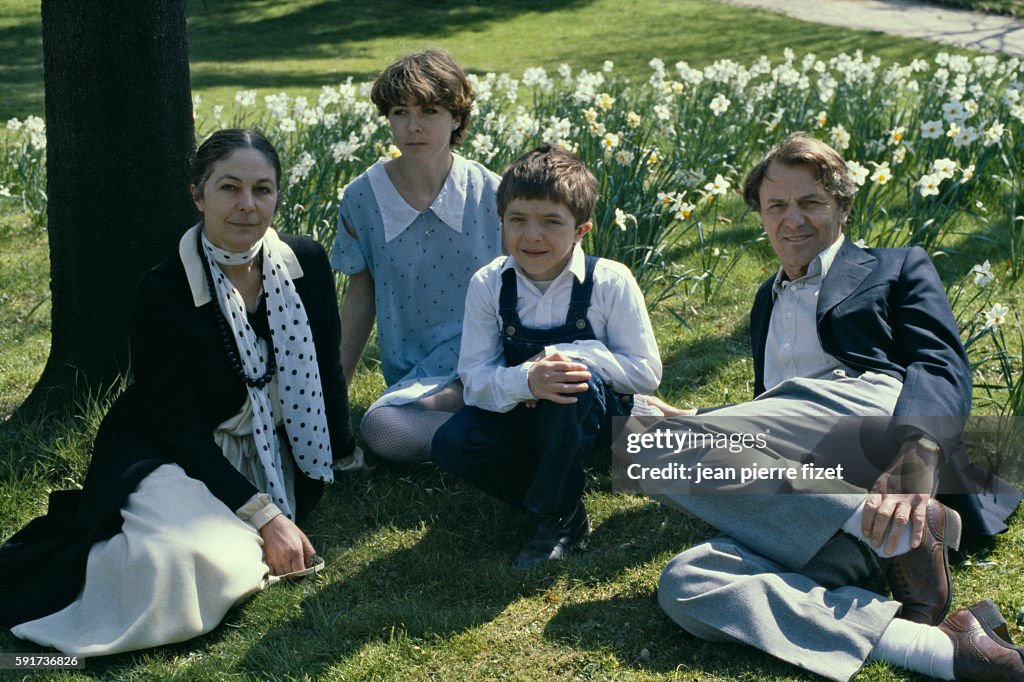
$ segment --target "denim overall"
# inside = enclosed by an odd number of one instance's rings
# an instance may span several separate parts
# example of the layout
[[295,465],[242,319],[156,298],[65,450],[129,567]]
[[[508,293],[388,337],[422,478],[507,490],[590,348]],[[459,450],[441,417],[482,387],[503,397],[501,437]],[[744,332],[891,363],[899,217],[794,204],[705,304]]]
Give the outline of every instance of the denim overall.
[[[521,404],[506,413],[496,413],[469,406],[460,410],[435,434],[431,457],[441,468],[461,476],[488,493],[541,516],[561,516],[574,510],[582,495],[584,486],[583,460],[598,448],[610,444],[612,416],[628,416],[632,407],[632,396],[613,393],[594,367],[589,367],[591,375],[586,392],[574,394],[578,402],[566,405],[540,399],[534,409]],[[584,282],[574,281],[565,323],[549,329],[535,329],[523,325],[516,310],[518,298],[516,272],[511,267],[503,272],[499,300],[504,358],[507,366],[519,365],[540,353],[549,345],[597,338],[587,316],[593,285],[593,273],[598,257],[587,256]]]

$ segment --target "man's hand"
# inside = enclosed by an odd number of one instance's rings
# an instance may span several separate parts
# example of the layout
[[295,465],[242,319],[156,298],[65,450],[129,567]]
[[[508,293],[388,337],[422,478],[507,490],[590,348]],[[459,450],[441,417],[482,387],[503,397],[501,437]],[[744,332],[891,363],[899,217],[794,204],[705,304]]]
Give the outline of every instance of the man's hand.
[[899,453],[889,469],[878,478],[868,495],[864,507],[862,526],[863,537],[879,548],[886,539],[884,550],[888,555],[895,551],[899,540],[908,524],[911,526],[910,544],[913,549],[921,544],[925,528],[927,507],[936,478],[939,454],[919,447],[915,441],[907,441],[901,448]]
[[572,404],[578,401],[574,394],[588,391],[588,383],[591,375],[586,365],[556,352],[551,355],[536,360],[528,371],[528,379],[529,387],[535,399],[540,400],[544,399],[561,404]]
[[282,514],[275,517],[261,527],[259,531],[264,541],[264,550],[265,560],[272,575],[278,576],[304,569],[311,565],[315,552],[313,547],[305,534],[292,521]]

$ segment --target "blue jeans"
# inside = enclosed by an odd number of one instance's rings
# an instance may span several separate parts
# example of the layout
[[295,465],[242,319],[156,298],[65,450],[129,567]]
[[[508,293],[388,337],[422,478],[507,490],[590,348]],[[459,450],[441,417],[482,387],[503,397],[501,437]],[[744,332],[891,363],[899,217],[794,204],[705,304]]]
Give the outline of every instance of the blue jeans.
[[431,459],[443,469],[459,476],[491,495],[540,516],[561,516],[572,512],[582,496],[584,487],[583,461],[597,449],[610,445],[612,417],[629,415],[632,397],[615,394],[594,369],[590,368],[592,375],[585,393],[576,394],[577,403],[564,405],[541,399],[533,409],[521,404],[505,414],[468,406],[462,408],[437,431],[431,447]]

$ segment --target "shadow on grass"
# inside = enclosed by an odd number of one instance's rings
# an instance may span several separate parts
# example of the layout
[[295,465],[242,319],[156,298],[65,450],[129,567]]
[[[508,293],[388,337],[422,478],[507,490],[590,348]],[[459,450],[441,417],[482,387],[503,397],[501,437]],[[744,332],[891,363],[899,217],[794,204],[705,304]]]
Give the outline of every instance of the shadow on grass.
[[[595,519],[595,531],[588,549],[561,562],[526,573],[513,572],[509,564],[533,528],[531,518],[433,470],[419,467],[409,475],[386,471],[383,483],[344,484],[315,520],[311,537],[339,577],[301,600],[299,615],[273,624],[249,650],[236,669],[253,673],[283,669],[315,678],[357,656],[363,648],[392,645],[399,639],[419,643],[457,639],[459,635],[492,621],[513,602],[547,592],[561,579],[594,588],[672,549],[692,542],[706,527],[695,521],[666,525],[667,511],[652,502],[627,511],[611,510],[617,499],[600,490],[587,497]],[[600,488],[608,484],[603,474],[597,478]],[[301,650],[294,648],[295,641],[305,642]]]
[[738,644],[709,643],[687,633],[662,613],[653,588],[650,593],[619,595],[606,599],[562,606],[544,629],[545,638],[563,645],[585,650],[600,650],[610,653],[627,669],[650,674],[682,673],[684,679],[765,679],[821,679],[808,674],[800,675],[800,671],[752,649]]
[[[329,0],[299,3],[283,12],[279,3],[262,0],[253,3],[240,0],[189,0],[188,7],[190,61],[197,66],[192,76],[195,87],[240,86],[255,88],[284,89],[299,87],[318,87],[335,79],[351,76],[360,80],[372,80],[378,72],[325,72],[321,70],[267,73],[256,61],[266,59],[267,55],[253,46],[268,46],[274,60],[339,60],[366,57],[368,43],[378,40],[394,40],[395,56],[408,49],[404,45],[433,45],[461,32],[481,33],[492,31],[495,25],[518,15],[576,9],[589,4],[593,0],[516,0],[498,3],[426,1],[412,4],[401,0],[383,0],[371,3]],[[475,67],[471,62],[462,65],[471,72]]]
[[440,40],[466,30],[483,32],[491,29],[493,24],[526,13],[543,13],[576,9],[589,4],[592,0],[511,0],[499,3],[455,2],[432,0],[410,3],[404,0],[378,0],[374,3],[330,0],[295,3],[287,11],[275,0],[189,0],[187,8],[191,43],[197,45],[190,55],[193,60],[226,62],[259,58],[261,53],[254,46],[271,45],[276,58],[300,59],[359,56],[361,42],[389,38]]
[[43,80],[43,70],[41,26],[38,20],[34,23],[13,25],[0,30],[0,79],[3,83],[4,96],[0,100],[0,119],[5,121],[12,117],[23,118],[30,114],[42,115],[43,107],[43,92],[40,86]]
[[[723,376],[732,371],[731,367],[739,358],[750,358],[749,323],[745,317],[728,331],[725,337],[714,334],[702,335],[686,342],[663,349],[664,376],[659,391],[662,395],[689,395],[705,386],[718,384]],[[750,400],[750,396],[736,396],[740,400]],[[753,381],[752,372],[749,380]]]

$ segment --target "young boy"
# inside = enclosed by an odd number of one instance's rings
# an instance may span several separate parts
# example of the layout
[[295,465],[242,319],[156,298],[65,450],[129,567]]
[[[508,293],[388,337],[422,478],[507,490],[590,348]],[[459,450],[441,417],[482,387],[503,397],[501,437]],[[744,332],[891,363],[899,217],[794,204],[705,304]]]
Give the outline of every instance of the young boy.
[[627,267],[617,262],[585,256],[579,244],[590,228],[598,182],[575,155],[557,146],[544,145],[520,157],[507,169],[498,189],[497,202],[506,253],[476,272],[468,289],[458,369],[466,405],[435,434],[430,456],[443,469],[458,474],[486,492],[536,515],[540,519],[533,535],[512,564],[522,571],[563,556],[590,534],[590,523],[582,501],[585,457],[610,442],[612,417],[629,415],[635,393],[653,393],[660,381],[662,366],[642,293]]

